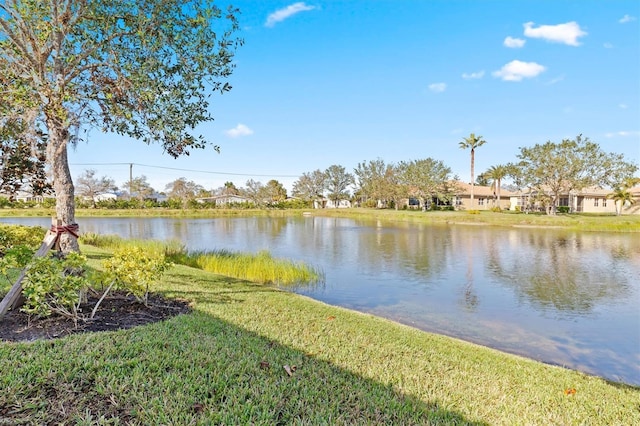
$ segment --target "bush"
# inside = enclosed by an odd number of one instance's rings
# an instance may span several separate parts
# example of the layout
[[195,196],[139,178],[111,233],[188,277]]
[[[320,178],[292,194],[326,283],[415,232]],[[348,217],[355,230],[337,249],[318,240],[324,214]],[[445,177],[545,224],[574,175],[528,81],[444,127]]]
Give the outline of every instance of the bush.
[[35,251],[39,247],[43,240],[46,230],[41,227],[35,227],[19,225],[0,225],[0,255],[4,254],[9,249],[15,246],[23,245]]
[[570,208],[567,206],[558,206],[556,210],[557,210],[557,213],[565,214],[569,213]]
[[467,213],[470,214],[474,215],[476,214],[480,214],[480,211],[478,210],[468,210]]
[[25,298],[25,303],[22,309],[25,313],[46,317],[54,313],[77,320],[79,316],[78,311],[81,300],[89,286],[88,280],[84,276],[84,269],[86,265],[86,258],[78,253],[69,253],[64,260],[52,256],[35,258],[28,267],[25,277],[22,283],[22,293]]
[[124,247],[115,250],[113,257],[102,261],[105,271],[103,279],[110,284],[105,293],[106,294],[112,286],[128,291],[135,296],[138,300],[146,305],[148,300],[149,287],[152,282],[160,278],[164,272],[172,266],[171,262],[166,261],[164,254],[151,252],[147,252],[140,247],[134,246]]

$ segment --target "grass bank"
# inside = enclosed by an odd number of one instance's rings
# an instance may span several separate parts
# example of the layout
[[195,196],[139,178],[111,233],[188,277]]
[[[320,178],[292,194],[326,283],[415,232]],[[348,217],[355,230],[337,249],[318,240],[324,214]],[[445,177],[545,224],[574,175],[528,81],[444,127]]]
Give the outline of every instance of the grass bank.
[[[193,313],[148,326],[104,334],[75,335],[60,340],[25,343],[0,343],[0,420],[9,415],[27,424],[71,423],[76,424],[355,424],[470,424],[474,425],[549,424],[640,424],[640,389],[610,382],[439,335],[430,334],[369,315],[334,307],[298,295],[244,281],[234,280],[179,264],[158,283],[157,290],[171,297],[187,298],[193,302]],[[96,268],[108,252],[87,246],[82,249]]]
[[577,214],[562,214],[551,216],[544,214],[528,214],[512,212],[506,212],[477,211],[473,213],[465,211],[443,211],[425,212],[413,210],[386,210],[353,208],[355,209],[328,209],[311,211],[313,215],[323,216],[344,217],[363,219],[373,219],[389,221],[398,221],[430,224],[467,225],[484,225],[502,227],[524,227],[557,228],[579,231],[608,232],[640,232],[640,215],[599,215]]
[[[361,208],[339,209],[271,210],[257,209],[249,210],[227,209],[191,210],[174,210],[157,208],[159,209],[122,210],[78,209],[76,213],[79,220],[83,217],[174,217],[197,218],[220,217],[254,217],[258,216],[273,217],[299,216],[305,214],[316,216],[344,217],[393,221],[398,221],[448,225],[484,225],[504,227],[531,227],[560,228],[578,231],[605,232],[640,232],[640,215],[620,215],[561,214],[553,216],[542,214],[528,214],[504,211],[506,212],[479,211],[475,214],[465,211],[443,211],[425,212],[413,210],[385,210]],[[49,217],[55,212],[45,209],[0,209],[0,217]]]

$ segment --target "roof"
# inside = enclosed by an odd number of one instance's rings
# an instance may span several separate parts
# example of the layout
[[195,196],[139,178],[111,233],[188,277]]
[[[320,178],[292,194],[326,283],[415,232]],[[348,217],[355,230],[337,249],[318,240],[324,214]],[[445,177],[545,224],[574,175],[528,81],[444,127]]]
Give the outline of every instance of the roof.
[[[497,192],[494,194],[493,188],[489,186],[475,185],[473,187],[474,196],[481,196],[492,197],[497,196]],[[459,181],[454,182],[459,189],[458,193],[463,194],[471,194],[471,184]],[[508,197],[517,194],[504,188],[500,188],[500,197]]]

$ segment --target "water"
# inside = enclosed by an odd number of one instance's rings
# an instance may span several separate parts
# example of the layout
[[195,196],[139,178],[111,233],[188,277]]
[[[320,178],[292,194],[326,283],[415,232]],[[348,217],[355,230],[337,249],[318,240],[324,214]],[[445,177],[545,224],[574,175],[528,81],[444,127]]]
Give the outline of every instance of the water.
[[[325,302],[384,317],[422,329],[456,337],[549,363],[561,365],[617,381],[640,385],[640,237],[636,234],[579,233],[545,229],[498,228],[479,226],[440,226],[320,217],[260,218],[177,219],[173,218],[84,218],[80,220],[81,231],[120,235],[124,237],[182,241],[188,249],[199,250],[227,249],[248,252],[268,250],[276,256],[304,261],[323,270],[326,277],[325,283],[308,287],[300,286],[290,290]],[[51,219],[35,218],[0,218],[1,222],[48,226]]]

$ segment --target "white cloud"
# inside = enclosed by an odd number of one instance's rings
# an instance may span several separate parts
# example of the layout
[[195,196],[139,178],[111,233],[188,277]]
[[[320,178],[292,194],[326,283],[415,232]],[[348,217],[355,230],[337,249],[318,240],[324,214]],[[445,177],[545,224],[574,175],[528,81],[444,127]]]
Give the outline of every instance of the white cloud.
[[565,76],[563,75],[561,75],[551,80],[546,84],[551,85],[552,85],[564,80]]
[[613,44],[607,42],[603,44],[603,47],[607,49],[610,49],[614,47]]
[[633,16],[631,16],[627,14],[625,14],[619,21],[619,23],[626,23],[631,22],[637,20],[637,18]]
[[503,42],[504,46],[511,48],[519,48],[523,47],[526,42],[526,40],[517,38],[514,38],[510,36],[507,36]]
[[524,35],[533,38],[540,38],[552,42],[562,43],[573,46],[579,46],[578,38],[587,35],[587,32],[583,31],[575,21],[556,25],[542,25],[536,28],[533,28],[534,22],[528,22],[524,24]]
[[232,138],[237,138],[243,136],[248,136],[253,134],[254,132],[247,126],[243,124],[239,123],[235,128],[230,129],[225,132],[225,134]]
[[462,78],[467,80],[474,79],[480,79],[484,77],[485,72],[483,69],[482,71],[470,73],[464,73],[462,74]]
[[534,62],[524,62],[517,60],[515,60],[503,66],[500,70],[492,72],[492,76],[498,77],[505,81],[520,81],[524,78],[533,78],[546,70],[546,67],[543,66]]
[[617,132],[613,132],[605,134],[605,137],[609,138],[618,137],[631,137],[640,136],[640,131],[619,131]]
[[297,2],[286,7],[278,10],[272,13],[268,16],[266,21],[265,26],[269,27],[273,27],[277,23],[283,21],[288,18],[296,14],[305,11],[309,11],[317,8],[314,6],[307,5],[303,2]]
[[445,91],[447,87],[447,84],[445,83],[433,83],[428,86],[429,90],[436,93],[440,93]]

